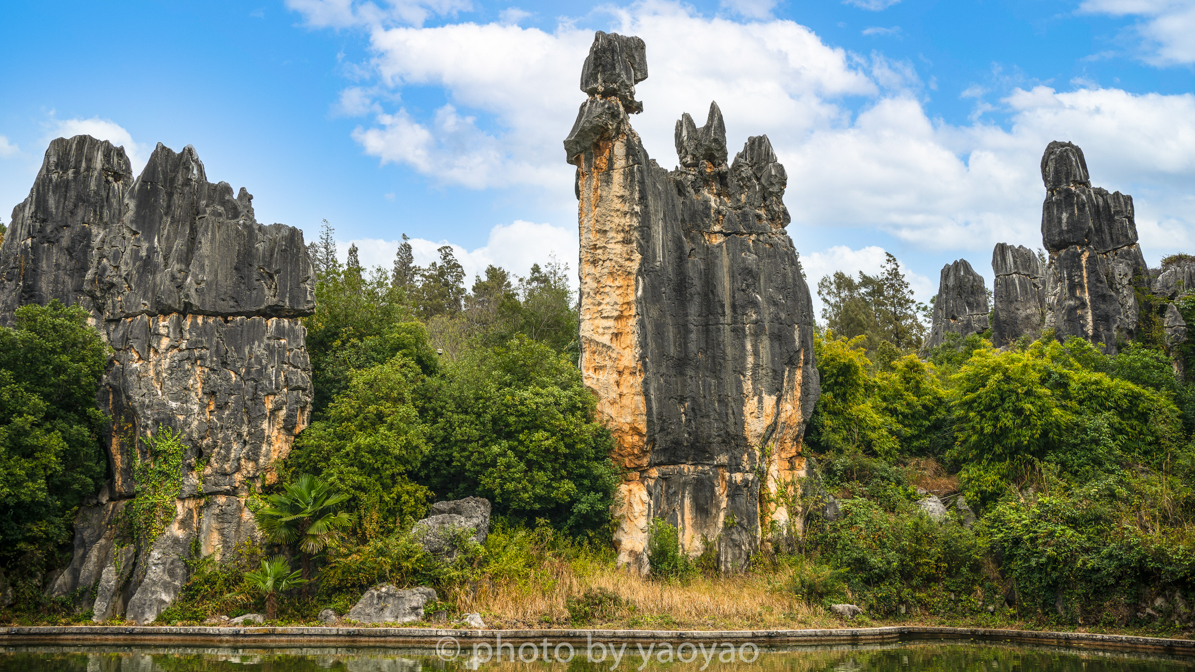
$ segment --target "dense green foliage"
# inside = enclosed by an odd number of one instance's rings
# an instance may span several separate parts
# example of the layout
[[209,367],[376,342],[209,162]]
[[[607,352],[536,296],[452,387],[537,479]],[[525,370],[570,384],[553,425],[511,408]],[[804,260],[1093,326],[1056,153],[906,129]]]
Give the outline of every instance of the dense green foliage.
[[542,518],[575,535],[605,529],[617,476],[610,458],[610,433],[594,421],[595,399],[584,387],[576,367],[578,316],[564,266],[553,262],[522,279],[491,265],[466,293],[463,272],[450,247],[440,247],[438,259],[427,267],[416,266],[410,243],[404,239],[391,270],[367,273],[351,258],[346,266],[337,261],[331,228],[326,224],[320,241],[311,246],[319,273],[317,313],[306,319],[316,395],[314,422],[299,437],[285,467],[291,475],[315,474],[348,497],[345,504],[355,515],[354,534],[363,541],[391,534],[422,516],[431,500],[476,495],[491,499],[495,514],[531,524]]
[[106,464],[101,438],[104,419],[94,403],[107,359],[107,346],[88,324],[86,311],[54,302],[47,306],[24,306],[15,312],[15,328],[0,328],[0,566],[12,568],[16,562],[23,566],[14,575],[26,575],[47,570],[47,565],[60,560],[55,554],[69,542],[74,509],[87,497],[95,495],[105,476]]
[[[1139,620],[1144,604],[1195,588],[1195,458],[1187,412],[1190,385],[1177,378],[1170,354],[1132,342],[1110,357],[1079,338],[1060,343],[1049,332],[1036,342],[1001,351],[979,336],[953,337],[922,361],[909,355],[875,363],[868,356],[866,335],[847,340],[827,330],[815,342],[823,389],[806,437],[826,492],[807,498],[817,508],[836,498],[838,519],[811,518],[804,548],[808,566],[792,589],[812,601],[850,598],[874,613],[972,613],[1005,608],[1067,622],[1123,624]],[[966,512],[952,508],[946,520],[936,523],[917,507],[928,489],[949,505],[964,497],[980,519],[973,527],[963,525]]]

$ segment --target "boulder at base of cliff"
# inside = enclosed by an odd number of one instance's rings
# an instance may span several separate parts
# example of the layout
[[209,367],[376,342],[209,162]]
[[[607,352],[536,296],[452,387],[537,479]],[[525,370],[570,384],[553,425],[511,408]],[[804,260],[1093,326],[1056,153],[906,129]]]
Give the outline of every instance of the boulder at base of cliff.
[[437,599],[436,593],[432,588],[422,587],[406,590],[401,590],[390,584],[381,584],[367,592],[347,614],[346,619],[363,623],[407,623],[422,620],[424,615],[424,605]]
[[439,502],[433,504],[430,516],[416,522],[412,531],[413,538],[430,553],[438,558],[450,561],[455,559],[458,553],[462,550],[460,541],[463,534],[478,544],[483,544],[488,536],[491,507],[489,500],[477,497],[469,497],[459,500]]

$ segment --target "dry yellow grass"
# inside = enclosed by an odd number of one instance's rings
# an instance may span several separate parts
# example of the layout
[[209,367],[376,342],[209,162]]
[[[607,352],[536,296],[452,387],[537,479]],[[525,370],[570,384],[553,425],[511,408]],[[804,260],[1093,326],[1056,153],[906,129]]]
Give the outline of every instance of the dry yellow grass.
[[832,625],[838,621],[823,610],[806,605],[785,589],[789,582],[791,570],[782,568],[762,574],[717,577],[697,576],[684,583],[651,580],[630,575],[606,563],[579,561],[573,564],[550,560],[528,578],[484,583],[460,589],[451,597],[462,612],[479,612],[492,627],[566,627],[571,624],[567,600],[583,595],[588,589],[603,589],[618,596],[624,604],[613,610],[612,616],[586,625],[704,629],[709,628],[815,627]]

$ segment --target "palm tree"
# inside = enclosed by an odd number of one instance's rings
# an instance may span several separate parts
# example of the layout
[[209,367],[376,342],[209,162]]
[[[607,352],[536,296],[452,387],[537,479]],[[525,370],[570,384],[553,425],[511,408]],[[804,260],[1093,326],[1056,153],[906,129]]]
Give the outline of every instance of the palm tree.
[[246,573],[245,577],[251,587],[266,595],[266,620],[275,620],[277,616],[277,594],[306,583],[308,581],[299,577],[300,571],[291,571],[288,561],[283,556],[276,556],[270,560],[262,559],[260,569]]
[[273,542],[289,545],[296,543],[301,555],[302,578],[306,581],[311,581],[311,558],[325,548],[341,528],[351,524],[353,518],[345,512],[332,512],[333,507],[349,498],[347,494],[332,494],[330,485],[311,475],[302,475],[295,482],[284,485],[284,493],[266,496],[267,506],[257,511],[255,517],[263,534]]

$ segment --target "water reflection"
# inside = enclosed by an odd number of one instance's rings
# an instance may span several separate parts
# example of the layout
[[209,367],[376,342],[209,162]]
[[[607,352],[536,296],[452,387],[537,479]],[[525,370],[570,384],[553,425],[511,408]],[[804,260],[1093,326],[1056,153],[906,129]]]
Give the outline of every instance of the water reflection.
[[753,662],[721,662],[716,655],[687,662],[669,661],[658,653],[632,643],[616,662],[612,657],[598,663],[587,660],[583,644],[570,662],[538,662],[480,661],[467,649],[453,660],[441,660],[435,649],[333,648],[107,647],[93,648],[40,646],[8,647],[0,654],[0,672],[452,672],[470,670],[493,672],[720,672],[735,669],[769,672],[873,671],[878,672],[950,671],[999,672],[1098,672],[1113,671],[1152,672],[1195,669],[1195,658],[1109,651],[951,642],[946,641],[867,646],[807,647],[761,650]]

